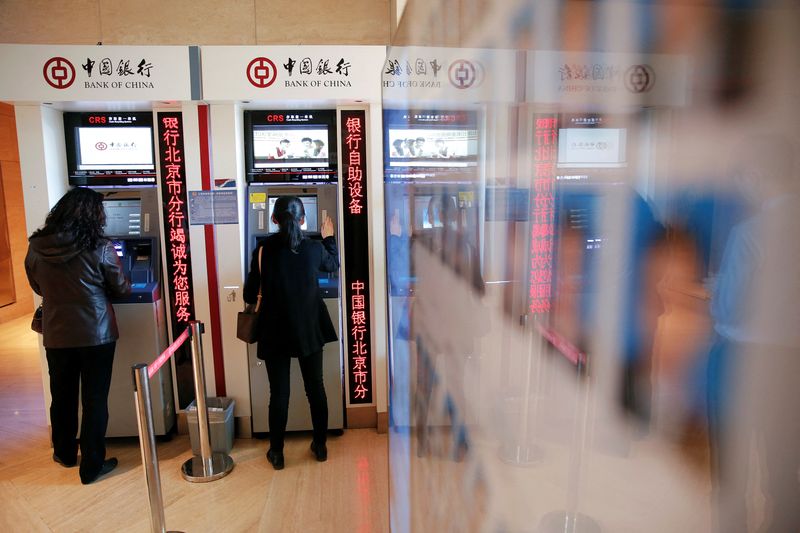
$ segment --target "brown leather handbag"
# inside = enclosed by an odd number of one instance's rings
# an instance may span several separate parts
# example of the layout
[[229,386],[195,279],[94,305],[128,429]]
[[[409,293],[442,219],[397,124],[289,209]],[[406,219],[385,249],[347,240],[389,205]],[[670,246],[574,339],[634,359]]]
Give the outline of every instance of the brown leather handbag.
[[259,290],[256,304],[247,304],[243,311],[238,312],[237,319],[237,338],[249,344],[256,342],[259,336],[258,324],[260,307],[262,298],[260,274],[261,274],[261,262],[263,247],[259,249],[258,263],[259,273]]
[[40,304],[35,311],[32,318],[31,327],[32,330],[42,335],[43,330],[42,317],[42,304]]

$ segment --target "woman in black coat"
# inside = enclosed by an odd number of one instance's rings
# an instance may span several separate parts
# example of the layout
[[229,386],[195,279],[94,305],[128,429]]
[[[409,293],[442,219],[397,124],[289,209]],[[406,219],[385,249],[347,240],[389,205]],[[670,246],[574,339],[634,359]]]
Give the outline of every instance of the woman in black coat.
[[106,220],[101,194],[89,189],[75,188],[60,199],[47,216],[44,226],[31,234],[25,265],[28,280],[34,291],[43,297],[43,342],[47,358],[52,400],[50,410],[54,461],[66,467],[77,465],[77,444],[79,384],[82,413],[80,428],[80,445],[81,459],[79,471],[82,483],[87,484],[114,469],[117,464],[117,458],[105,459],[105,436],[108,419],[107,403],[118,330],[113,308],[108,296],[121,296],[130,292],[130,286],[122,271],[120,261],[111,242],[102,235]]
[[283,445],[288,415],[291,356],[298,358],[311,411],[313,429],[312,452],[319,462],[327,459],[326,439],[328,418],[327,401],[323,380],[322,350],[325,343],[337,340],[335,329],[319,292],[318,275],[319,271],[334,272],[340,266],[331,218],[327,216],[321,226],[322,243],[306,238],[300,230],[306,216],[301,199],[293,196],[282,196],[276,200],[271,220],[279,226],[281,231],[266,238],[253,253],[250,270],[244,289],[244,298],[247,303],[256,303],[260,286],[262,295],[259,322],[258,358],[265,361],[270,385],[269,413],[270,445],[267,458],[276,470],[284,467]]

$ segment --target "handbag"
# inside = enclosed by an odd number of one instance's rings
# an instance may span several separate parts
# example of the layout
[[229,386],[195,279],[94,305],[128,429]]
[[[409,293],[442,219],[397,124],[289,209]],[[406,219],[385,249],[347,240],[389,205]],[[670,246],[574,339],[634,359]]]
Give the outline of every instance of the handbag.
[[43,334],[43,327],[42,314],[43,312],[41,303],[34,312],[32,319],[31,325],[31,329],[39,334]]
[[261,262],[263,247],[259,249],[258,261],[259,275],[259,290],[256,304],[246,304],[244,311],[238,312],[237,319],[237,338],[249,344],[256,342],[259,335],[258,326],[259,312],[261,303],[262,295],[260,275],[261,275]]

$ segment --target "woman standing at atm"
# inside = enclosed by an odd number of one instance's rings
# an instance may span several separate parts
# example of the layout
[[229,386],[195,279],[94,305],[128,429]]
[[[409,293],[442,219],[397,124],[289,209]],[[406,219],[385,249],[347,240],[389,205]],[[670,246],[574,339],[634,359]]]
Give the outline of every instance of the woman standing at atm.
[[108,420],[108,395],[111,381],[113,360],[118,330],[109,295],[122,296],[131,291],[112,243],[104,237],[105,215],[101,194],[90,189],[76,188],[71,190],[57,202],[46,218],[44,226],[31,235],[25,263],[27,276],[32,289],[43,298],[43,339],[48,365],[52,400],[50,409],[54,461],[66,467],[77,465],[77,444],[79,384],[82,413],[80,428],[80,479],[84,485],[113,470],[117,464],[117,458],[106,459],[105,438]]
[[310,406],[313,429],[312,452],[318,461],[325,461],[327,457],[326,441],[328,418],[327,400],[323,380],[323,344],[337,340],[336,331],[319,292],[318,272],[335,272],[340,266],[331,217],[326,216],[321,225],[322,242],[306,238],[300,230],[305,221],[305,211],[301,200],[293,196],[283,196],[276,199],[271,220],[279,226],[279,232],[269,236],[254,250],[249,274],[244,287],[244,298],[247,303],[256,303],[261,289],[262,304],[260,310],[257,357],[265,361],[270,387],[269,410],[270,442],[267,458],[276,471],[284,467],[284,436],[288,418],[291,357],[297,357]]

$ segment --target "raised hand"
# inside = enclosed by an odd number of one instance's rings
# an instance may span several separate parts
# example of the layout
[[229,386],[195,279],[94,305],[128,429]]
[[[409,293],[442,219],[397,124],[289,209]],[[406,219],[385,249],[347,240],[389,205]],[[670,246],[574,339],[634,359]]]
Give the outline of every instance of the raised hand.
[[332,220],[330,216],[326,216],[322,223],[320,230],[322,238],[330,237],[334,235],[334,225]]

